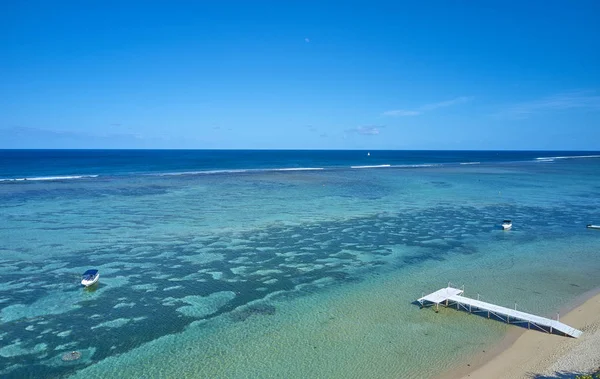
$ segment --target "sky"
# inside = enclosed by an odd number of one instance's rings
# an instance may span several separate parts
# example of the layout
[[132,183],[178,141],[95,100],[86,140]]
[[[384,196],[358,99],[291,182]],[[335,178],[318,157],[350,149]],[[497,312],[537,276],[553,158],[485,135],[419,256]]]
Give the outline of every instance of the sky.
[[600,150],[600,1],[556,1],[315,1],[57,1],[5,1],[0,3],[0,148],[181,148],[214,149],[486,149]]

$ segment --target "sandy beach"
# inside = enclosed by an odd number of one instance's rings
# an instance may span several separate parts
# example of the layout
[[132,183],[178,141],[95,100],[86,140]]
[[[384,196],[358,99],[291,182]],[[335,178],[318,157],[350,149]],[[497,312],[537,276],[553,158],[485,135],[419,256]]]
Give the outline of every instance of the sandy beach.
[[[570,338],[533,331],[526,331],[516,327],[496,346],[490,350],[482,352],[464,365],[444,375],[445,379],[491,379],[498,378],[506,379],[529,378],[574,378],[577,374],[588,373],[592,372],[600,367],[600,294],[596,294],[561,318],[562,322],[579,329],[585,333],[578,339]],[[558,372],[563,376],[555,376]]]

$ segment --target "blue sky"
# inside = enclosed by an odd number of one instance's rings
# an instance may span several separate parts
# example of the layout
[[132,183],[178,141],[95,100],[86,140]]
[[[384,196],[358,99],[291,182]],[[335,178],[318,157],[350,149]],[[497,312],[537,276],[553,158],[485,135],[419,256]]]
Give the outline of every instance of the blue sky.
[[84,1],[2,2],[0,9],[0,148],[241,148],[324,149],[559,149],[600,150],[600,2],[593,1],[480,1],[381,2],[187,1]]

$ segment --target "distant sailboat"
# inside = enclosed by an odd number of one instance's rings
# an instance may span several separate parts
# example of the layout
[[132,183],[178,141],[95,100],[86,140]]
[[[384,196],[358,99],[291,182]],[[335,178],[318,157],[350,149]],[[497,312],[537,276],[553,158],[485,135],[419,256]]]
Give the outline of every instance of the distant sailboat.
[[367,155],[370,156],[370,152],[369,151]]

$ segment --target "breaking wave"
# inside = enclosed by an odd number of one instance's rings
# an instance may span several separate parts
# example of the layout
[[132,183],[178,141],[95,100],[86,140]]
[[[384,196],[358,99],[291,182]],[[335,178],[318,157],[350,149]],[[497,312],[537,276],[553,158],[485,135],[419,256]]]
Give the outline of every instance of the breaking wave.
[[96,178],[100,175],[73,175],[71,176],[47,176],[35,177],[13,178],[0,178],[0,182],[14,182],[35,181],[61,181],[66,180],[83,179]]

